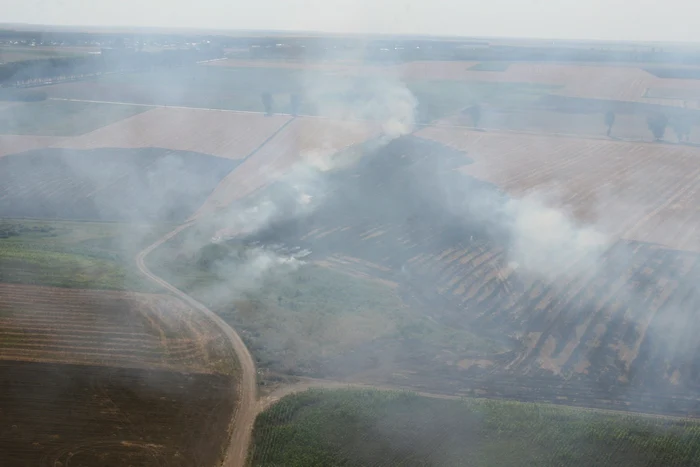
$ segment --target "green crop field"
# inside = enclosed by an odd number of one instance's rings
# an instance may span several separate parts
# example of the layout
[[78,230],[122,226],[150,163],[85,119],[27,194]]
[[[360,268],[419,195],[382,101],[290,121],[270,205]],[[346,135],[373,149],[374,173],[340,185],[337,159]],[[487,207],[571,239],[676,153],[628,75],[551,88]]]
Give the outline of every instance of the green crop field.
[[95,103],[43,100],[45,101],[21,103],[0,110],[0,134],[34,135],[49,136],[77,136],[148,110],[149,107]]
[[25,220],[0,220],[0,282],[80,288],[144,291],[153,291],[150,282],[144,280],[136,270],[133,259],[138,251],[167,230],[168,226],[152,226],[109,223],[48,222]]
[[477,399],[449,400],[428,398],[409,393],[344,389],[340,390],[312,390],[288,396],[258,416],[254,428],[253,443],[248,462],[250,466],[322,467],[345,466],[474,466],[495,467],[518,466],[546,467],[553,466],[656,466],[663,467],[700,465],[700,426],[699,422],[605,413],[545,405]]

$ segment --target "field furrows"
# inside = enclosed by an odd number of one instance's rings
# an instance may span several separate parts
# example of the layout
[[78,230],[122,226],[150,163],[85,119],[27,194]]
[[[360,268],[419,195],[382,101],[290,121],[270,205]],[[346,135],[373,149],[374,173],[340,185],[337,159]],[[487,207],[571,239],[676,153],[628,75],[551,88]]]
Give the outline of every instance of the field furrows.
[[419,136],[437,141],[465,152],[476,162],[463,168],[465,173],[494,183],[515,197],[534,197],[549,205],[562,208],[583,224],[591,223],[600,231],[613,237],[657,243],[685,250],[700,251],[700,236],[697,212],[700,199],[700,171],[697,167],[700,151],[695,148],[664,145],[583,140],[566,138],[520,135],[505,135],[444,128],[429,128],[418,132]]
[[266,117],[262,114],[226,112],[207,110],[176,108],[157,108],[112,124],[89,133],[61,141],[56,147],[77,149],[154,147],[208,154],[231,159],[242,159],[278,129],[289,117],[278,116]]
[[0,359],[61,362],[154,368],[166,368],[199,372],[226,371],[220,364],[227,352],[225,343],[210,323],[201,320],[183,303],[173,297],[133,293],[109,292],[0,284]]

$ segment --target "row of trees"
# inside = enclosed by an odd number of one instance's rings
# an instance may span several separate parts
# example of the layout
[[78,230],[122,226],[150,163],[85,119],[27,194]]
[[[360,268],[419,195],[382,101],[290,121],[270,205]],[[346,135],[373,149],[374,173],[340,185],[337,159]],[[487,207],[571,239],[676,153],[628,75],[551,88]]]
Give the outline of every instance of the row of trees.
[[[289,109],[289,113],[294,116],[299,115],[301,109],[302,101],[300,94],[291,94],[290,97]],[[267,116],[270,116],[274,114],[274,100],[273,96],[268,92],[264,92],[261,96],[263,107]]]
[[[668,125],[672,128],[676,135],[679,142],[688,142],[690,138],[690,134],[692,130],[692,123],[690,119],[681,117],[669,118],[664,113],[655,113],[647,117],[647,125],[655,140],[658,141],[664,138]],[[482,115],[482,109],[479,104],[475,104],[462,111],[462,114],[471,118],[474,127],[479,127]],[[606,136],[611,137],[616,118],[616,114],[611,110],[605,113],[605,124],[607,128]]]
[[[655,140],[659,141],[664,138],[668,126],[671,126],[677,137],[679,142],[688,142],[692,128],[692,124],[690,120],[686,118],[678,117],[670,119],[663,113],[655,113],[647,117],[647,125]],[[614,112],[608,111],[605,116],[605,123],[607,127],[607,135],[611,136],[612,130],[616,117]]]

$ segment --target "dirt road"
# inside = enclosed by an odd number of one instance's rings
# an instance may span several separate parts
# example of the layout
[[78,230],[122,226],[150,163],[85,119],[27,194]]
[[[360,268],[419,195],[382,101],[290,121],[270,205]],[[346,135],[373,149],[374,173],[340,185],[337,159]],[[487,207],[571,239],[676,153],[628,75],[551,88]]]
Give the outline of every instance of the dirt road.
[[237,332],[212,311],[194,299],[151,272],[145,264],[144,260],[148,254],[165,242],[192,225],[192,221],[181,225],[152,244],[138,254],[136,258],[137,267],[147,278],[165,288],[183,300],[216,324],[228,339],[236,354],[240,367],[240,376],[238,381],[234,380],[233,391],[239,390],[239,397],[238,406],[230,425],[231,438],[226,449],[222,466],[227,467],[241,467],[245,465],[248,448],[255,418],[258,413],[256,371],[254,360]]

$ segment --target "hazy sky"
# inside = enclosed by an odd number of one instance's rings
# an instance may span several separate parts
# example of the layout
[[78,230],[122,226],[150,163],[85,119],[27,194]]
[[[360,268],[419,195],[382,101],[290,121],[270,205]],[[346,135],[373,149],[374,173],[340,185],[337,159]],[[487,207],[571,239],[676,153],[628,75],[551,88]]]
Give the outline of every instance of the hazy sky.
[[398,0],[128,0],[2,0],[2,22],[13,22],[70,25],[154,26],[229,29],[258,29],[446,35],[637,40],[700,41],[700,29],[695,24],[696,0]]

